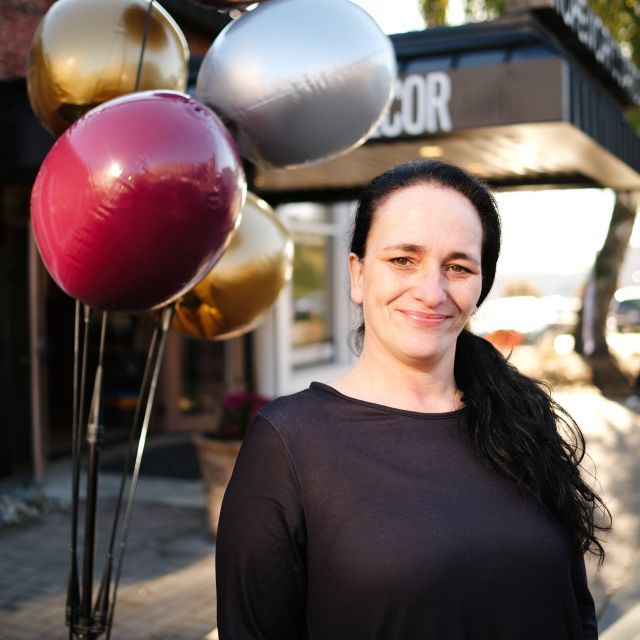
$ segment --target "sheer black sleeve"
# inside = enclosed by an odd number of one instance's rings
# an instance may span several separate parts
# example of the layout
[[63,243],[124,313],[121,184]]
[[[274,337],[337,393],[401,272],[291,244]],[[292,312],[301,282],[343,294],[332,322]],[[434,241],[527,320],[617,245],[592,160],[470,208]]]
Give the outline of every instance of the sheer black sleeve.
[[584,640],[598,640],[597,620],[594,602],[588,586],[584,557],[580,555],[575,557],[572,563],[572,579],[574,591],[580,615]]
[[246,435],[229,485],[223,501],[216,542],[217,615],[220,640],[302,640],[305,636],[306,563],[304,514],[299,486],[292,461],[279,432],[266,418],[258,416]]

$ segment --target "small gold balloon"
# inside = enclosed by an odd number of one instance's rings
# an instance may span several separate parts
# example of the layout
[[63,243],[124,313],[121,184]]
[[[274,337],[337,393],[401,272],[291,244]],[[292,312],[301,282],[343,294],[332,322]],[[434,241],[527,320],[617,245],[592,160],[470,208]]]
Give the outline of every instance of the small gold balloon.
[[212,270],[182,298],[176,303],[173,326],[182,333],[189,336],[214,340],[221,340],[238,336],[254,328],[274,303],[283,287],[291,279],[293,259],[293,241],[288,231],[276,216],[268,204],[251,193],[248,193],[240,224],[223,256]]
[[[38,118],[51,133],[58,135],[77,119],[92,108],[108,100],[134,91],[145,26],[149,4],[148,0],[57,0],[40,22],[31,44],[27,76],[27,88],[32,108]],[[140,91],[158,89],[185,91],[187,85],[189,52],[185,37],[173,19],[157,2],[153,2],[150,26],[145,47],[139,87]]]

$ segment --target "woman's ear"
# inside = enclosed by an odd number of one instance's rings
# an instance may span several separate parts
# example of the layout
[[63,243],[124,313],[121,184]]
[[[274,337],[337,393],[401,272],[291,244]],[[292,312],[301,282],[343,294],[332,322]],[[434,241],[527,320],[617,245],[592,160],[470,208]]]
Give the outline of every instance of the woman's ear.
[[363,267],[363,262],[355,253],[349,253],[350,286],[351,299],[356,304],[362,304],[363,297],[362,293]]

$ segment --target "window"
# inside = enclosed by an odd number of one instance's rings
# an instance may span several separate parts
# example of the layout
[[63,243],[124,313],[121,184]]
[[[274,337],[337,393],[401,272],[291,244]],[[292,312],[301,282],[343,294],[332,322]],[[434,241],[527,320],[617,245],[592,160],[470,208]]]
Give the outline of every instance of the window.
[[294,238],[295,248],[294,266],[291,287],[291,300],[290,313],[291,331],[290,336],[291,362],[295,370],[334,362],[336,354],[333,302],[334,290],[334,245],[338,230],[332,223],[333,212],[330,207],[307,203],[282,206],[280,212],[284,216]]
[[347,259],[347,237],[353,214],[353,203],[322,204],[305,202],[285,204],[277,208],[277,213],[292,233],[295,245],[294,267],[291,284],[280,298],[269,321],[258,331],[258,374],[260,390],[266,394],[279,395],[305,388],[311,380],[327,381],[340,375],[352,363],[353,356],[349,348],[350,318]]

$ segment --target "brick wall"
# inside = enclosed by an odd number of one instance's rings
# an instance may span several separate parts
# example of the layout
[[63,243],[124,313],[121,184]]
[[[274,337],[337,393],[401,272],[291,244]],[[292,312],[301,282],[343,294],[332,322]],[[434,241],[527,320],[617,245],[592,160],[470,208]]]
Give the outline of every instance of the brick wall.
[[[0,81],[13,80],[25,77],[31,40],[40,21],[55,0],[0,0]],[[192,56],[204,55],[212,41],[210,36],[198,33],[189,28],[185,28],[181,25]],[[180,22],[179,15],[173,18]]]
[[32,37],[42,17],[55,0],[0,0],[0,81],[21,78],[25,77],[29,50]]

